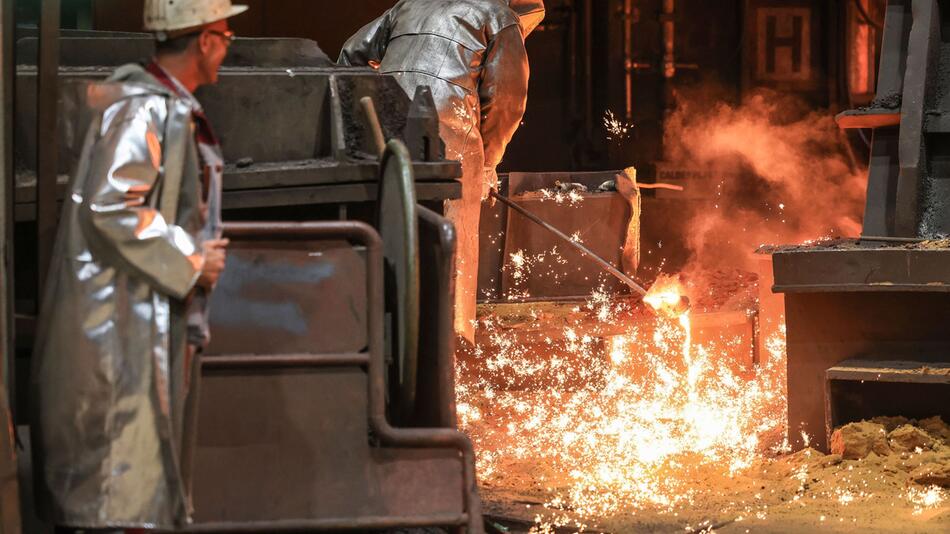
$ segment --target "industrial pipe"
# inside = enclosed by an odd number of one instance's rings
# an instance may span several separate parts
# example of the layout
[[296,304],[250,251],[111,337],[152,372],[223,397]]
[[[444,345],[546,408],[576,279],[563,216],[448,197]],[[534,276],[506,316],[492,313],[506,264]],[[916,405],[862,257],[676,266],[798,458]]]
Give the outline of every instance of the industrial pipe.
[[594,83],[592,64],[594,59],[593,56],[593,4],[594,0],[585,0],[584,5],[584,45],[585,65],[584,69],[585,97],[585,123],[587,135],[587,142],[590,142],[593,137],[593,131],[594,117],[593,113]]
[[624,0],[623,11],[623,19],[624,23],[623,32],[623,50],[625,82],[625,120],[632,123],[633,117],[633,78],[634,70],[632,25],[633,27],[633,0]]
[[675,56],[675,24],[674,20],[675,8],[675,0],[663,0],[663,27],[664,49],[664,68],[663,72],[664,76],[667,80],[672,79],[675,75],[676,71]]

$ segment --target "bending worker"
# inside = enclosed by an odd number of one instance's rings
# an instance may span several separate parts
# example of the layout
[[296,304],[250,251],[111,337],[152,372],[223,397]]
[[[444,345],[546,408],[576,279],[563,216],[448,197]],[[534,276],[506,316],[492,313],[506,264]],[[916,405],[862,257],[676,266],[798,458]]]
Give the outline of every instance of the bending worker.
[[156,35],[156,56],[146,64],[121,66],[105,84],[89,86],[87,104],[94,115],[64,209],[42,309],[34,363],[34,434],[37,492],[41,514],[61,532],[148,529],[172,530],[187,523],[191,514],[188,457],[181,453],[195,409],[194,381],[198,375],[197,356],[208,341],[207,299],[224,267],[227,241],[220,239],[220,204],[223,158],[214,133],[193,93],[201,85],[214,84],[233,37],[226,19],[248,9],[225,0],[145,0],[145,28]]
[[455,331],[470,342],[474,342],[478,269],[480,203],[497,183],[496,168],[522,119],[527,97],[529,66],[524,40],[545,17],[543,0],[401,0],[382,16],[364,27],[346,42],[339,60],[344,65],[377,65],[381,73],[393,75],[412,98],[418,86],[430,86],[440,116],[440,134],[446,145],[447,158],[462,161],[462,199],[447,202],[446,213],[458,232]]

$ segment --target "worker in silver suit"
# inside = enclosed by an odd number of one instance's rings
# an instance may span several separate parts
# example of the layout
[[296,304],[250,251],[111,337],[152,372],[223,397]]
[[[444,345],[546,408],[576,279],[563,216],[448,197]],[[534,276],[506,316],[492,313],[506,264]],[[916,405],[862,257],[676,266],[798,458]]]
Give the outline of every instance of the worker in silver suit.
[[345,65],[377,66],[381,73],[393,75],[411,98],[419,86],[430,86],[440,117],[440,134],[445,143],[448,158],[460,160],[463,166],[462,199],[447,202],[446,213],[458,232],[455,326],[457,333],[470,342],[474,342],[478,269],[478,248],[480,205],[497,182],[496,168],[522,119],[527,97],[529,66],[524,40],[545,17],[543,0],[401,0],[382,16],[361,29],[345,43],[338,62]]
[[146,0],[145,27],[156,35],[156,55],[149,63],[121,66],[107,83],[89,85],[84,104],[91,124],[65,201],[42,309],[34,360],[32,437],[38,505],[41,515],[61,532],[128,532],[139,529],[173,529],[190,522],[189,456],[182,453],[196,405],[197,356],[207,340],[207,299],[225,265],[227,240],[221,239],[220,202],[223,159],[214,133],[192,92],[199,86],[214,83],[233,36],[226,19],[247,9],[228,0]]

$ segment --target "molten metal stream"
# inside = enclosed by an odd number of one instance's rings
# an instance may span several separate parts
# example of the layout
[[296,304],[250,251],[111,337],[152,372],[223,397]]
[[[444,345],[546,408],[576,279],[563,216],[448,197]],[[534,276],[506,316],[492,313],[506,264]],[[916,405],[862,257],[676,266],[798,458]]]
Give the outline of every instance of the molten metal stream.
[[682,289],[677,281],[669,277],[660,277],[656,281],[647,294],[644,296],[643,301],[649,305],[657,314],[673,318],[681,318],[688,315],[690,308],[690,302],[687,296],[683,294]]

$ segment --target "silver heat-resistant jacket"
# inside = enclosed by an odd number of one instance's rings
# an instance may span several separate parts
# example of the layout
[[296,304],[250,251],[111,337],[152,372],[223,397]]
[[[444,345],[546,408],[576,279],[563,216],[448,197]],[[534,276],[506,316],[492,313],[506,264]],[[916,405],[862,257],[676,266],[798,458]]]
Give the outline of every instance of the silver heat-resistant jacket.
[[201,183],[190,108],[138,66],[126,66],[118,70],[113,83],[89,85],[86,92],[91,121],[79,164],[66,196],[43,304],[34,361],[34,419],[32,427],[38,502],[43,517],[53,523],[78,528],[173,528],[189,517],[189,501],[180,470],[183,429],[189,404],[187,384],[194,367],[185,368],[185,302],[196,283],[203,262],[199,247]]
[[379,71],[394,77],[411,98],[420,86],[429,86],[440,117],[440,135],[445,143],[447,159],[460,160],[463,170],[461,199],[447,202],[445,212],[457,230],[455,330],[469,341],[474,341],[478,262],[478,233],[481,201],[497,179],[495,171],[523,117],[527,98],[529,65],[524,39],[544,18],[543,0],[401,0],[395,6],[351,37],[344,46],[338,62],[345,65],[378,65]]
[[[465,167],[470,167],[472,177],[484,167],[494,168],[500,161],[523,116],[527,97],[529,66],[523,40],[538,22],[533,21],[524,25],[505,0],[402,0],[383,15],[360,30],[345,43],[338,63],[345,65],[366,65],[378,63],[380,73],[394,75],[411,98],[419,86],[426,85],[431,88],[440,116],[442,137],[446,144],[449,159],[460,159]],[[471,174],[466,168],[466,178]]]

